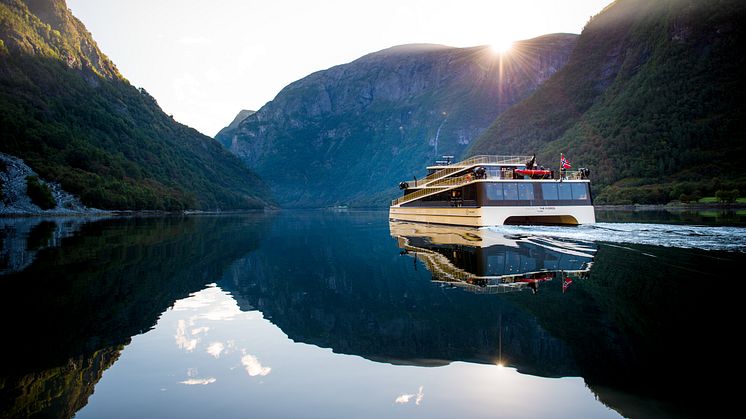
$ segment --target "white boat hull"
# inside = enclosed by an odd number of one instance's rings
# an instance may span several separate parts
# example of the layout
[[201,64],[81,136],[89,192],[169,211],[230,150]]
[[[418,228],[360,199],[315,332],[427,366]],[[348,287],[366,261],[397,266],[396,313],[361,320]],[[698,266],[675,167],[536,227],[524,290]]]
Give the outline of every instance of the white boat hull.
[[408,207],[394,206],[390,207],[389,220],[420,222],[424,223],[458,225],[477,227],[504,225],[508,220],[510,224],[561,224],[566,225],[589,224],[595,223],[595,214],[593,206],[585,205],[581,206],[508,206],[470,207]]

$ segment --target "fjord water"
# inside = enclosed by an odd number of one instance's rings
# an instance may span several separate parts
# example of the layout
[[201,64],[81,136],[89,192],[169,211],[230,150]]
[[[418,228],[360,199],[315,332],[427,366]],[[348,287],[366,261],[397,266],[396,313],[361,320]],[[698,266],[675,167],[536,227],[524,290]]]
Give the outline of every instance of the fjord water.
[[[740,293],[746,247],[738,220],[720,225],[662,224],[649,219],[618,223],[607,213],[594,228],[514,227],[469,231],[390,225],[386,212],[285,212],[276,214],[100,219],[1,219],[0,291],[4,341],[0,363],[0,417],[325,417],[660,417],[697,416],[723,403],[720,377],[730,370],[733,334],[739,329],[733,316]],[[528,272],[553,272],[532,289],[514,278]],[[485,285],[475,277],[510,275],[512,283]]]

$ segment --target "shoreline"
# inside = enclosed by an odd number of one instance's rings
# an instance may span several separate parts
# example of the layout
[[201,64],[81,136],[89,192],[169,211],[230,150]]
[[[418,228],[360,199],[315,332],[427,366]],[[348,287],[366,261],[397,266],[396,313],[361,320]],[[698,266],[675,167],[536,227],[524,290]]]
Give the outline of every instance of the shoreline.
[[215,211],[191,210],[177,211],[145,210],[111,210],[89,211],[73,212],[75,211],[56,212],[52,211],[9,213],[4,213],[0,214],[0,218],[29,218],[58,217],[89,217],[93,218],[100,217],[139,217],[162,216],[180,216],[203,215],[228,215],[250,213],[272,213],[280,211],[280,209],[274,208],[267,208],[263,209],[247,209],[243,210]]
[[[322,210],[338,212],[357,211],[383,211],[389,209],[385,207],[352,207],[341,209],[330,207],[308,208],[283,208],[274,207],[259,209],[221,210],[190,210],[174,211],[152,210],[106,210],[84,211],[63,211],[59,212],[53,211],[26,212],[10,213],[0,213],[0,218],[26,218],[49,217],[135,217],[168,216],[217,215],[228,215],[258,213],[274,213],[287,210]],[[687,211],[716,210],[733,211],[746,209],[746,204],[740,203],[728,204],[712,203],[680,204],[624,204],[594,205],[594,210],[609,211]]]

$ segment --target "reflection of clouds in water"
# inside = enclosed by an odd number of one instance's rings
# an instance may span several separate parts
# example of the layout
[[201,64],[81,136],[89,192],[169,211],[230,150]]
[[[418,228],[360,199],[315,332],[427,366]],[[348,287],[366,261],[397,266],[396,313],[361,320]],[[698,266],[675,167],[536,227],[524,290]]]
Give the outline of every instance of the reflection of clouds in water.
[[[194,335],[192,336],[207,332],[211,328],[207,327],[198,327],[200,328],[195,328],[191,330],[191,334]],[[194,322],[190,323],[193,324],[193,323]]]
[[173,311],[196,311],[199,313],[191,319],[195,320],[204,319],[217,321],[222,320],[231,320],[242,313],[235,300],[229,296],[230,295],[215,285],[217,284],[211,284],[206,288],[193,294],[188,298],[174,302]]
[[183,381],[179,382],[182,384],[189,385],[207,385],[216,382],[216,378],[210,377],[205,379],[193,378]]
[[219,358],[221,354],[225,349],[225,345],[221,342],[214,342],[209,345],[207,349],[207,353],[211,355],[215,358]]
[[[254,314],[242,313],[235,300],[228,294],[214,284],[210,284],[204,289],[191,295],[187,298],[174,302],[173,311],[190,311],[195,313],[186,319],[179,320],[175,337],[176,343],[179,348],[191,353],[201,341],[197,336],[206,333],[210,330],[209,326],[194,327],[199,320],[219,321],[224,320],[231,320],[239,316],[248,319],[256,318]],[[217,347],[214,342],[207,349],[208,353],[217,359],[225,348],[221,342]]]
[[187,376],[191,378],[179,382],[180,384],[189,385],[207,385],[216,382],[216,378],[212,377],[204,378],[197,378],[198,372],[197,368],[187,368]]
[[423,386],[420,386],[417,394],[403,394],[399,396],[395,399],[395,403],[400,404],[405,404],[409,403],[413,398],[416,405],[420,405],[424,397]]
[[404,404],[409,402],[412,397],[414,397],[414,394],[402,394],[395,399],[395,403],[400,404]]
[[[189,317],[179,320],[175,337],[177,346],[189,352],[193,351],[201,341],[200,335],[217,328],[213,333],[219,334],[221,328],[219,323],[212,323],[210,327],[196,324],[206,321],[220,322],[237,319],[244,320],[255,320],[261,318],[261,314],[257,312],[242,313],[236,301],[227,293],[213,284],[204,289],[174,303],[173,311],[185,311],[192,312]],[[250,377],[267,376],[271,371],[271,367],[263,366],[256,356],[248,353],[245,348],[240,348],[241,357],[240,362]],[[216,359],[233,352],[239,351],[239,348],[234,340],[229,339],[224,342],[220,341],[213,341],[204,349],[206,353]],[[187,385],[207,385],[215,382],[217,378],[198,378],[196,370],[188,369],[188,379],[179,383]]]
[[241,358],[241,362],[244,366],[247,372],[251,376],[264,376],[268,375],[271,371],[271,367],[266,367],[262,366],[258,359],[254,356],[250,354],[246,354]]
[[175,339],[177,346],[181,349],[183,349],[189,352],[193,351],[196,347],[199,339],[191,339],[187,338],[186,327],[187,325],[185,320],[181,319],[178,323]]

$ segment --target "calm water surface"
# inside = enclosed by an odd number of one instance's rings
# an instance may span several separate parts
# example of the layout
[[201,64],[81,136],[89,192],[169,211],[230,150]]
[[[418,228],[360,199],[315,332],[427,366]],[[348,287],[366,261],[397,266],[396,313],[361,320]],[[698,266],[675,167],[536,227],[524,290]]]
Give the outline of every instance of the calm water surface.
[[739,328],[735,318],[746,259],[746,230],[740,221],[661,219],[656,215],[600,214],[598,225],[578,228],[540,227],[504,227],[482,230],[388,222],[387,212],[286,212],[273,215],[207,216],[123,219],[0,219],[0,287],[3,342],[0,363],[0,417],[128,418],[133,417],[281,417],[285,418],[476,417],[538,418],[669,417],[702,416],[729,404],[723,382],[735,358],[733,340]]

